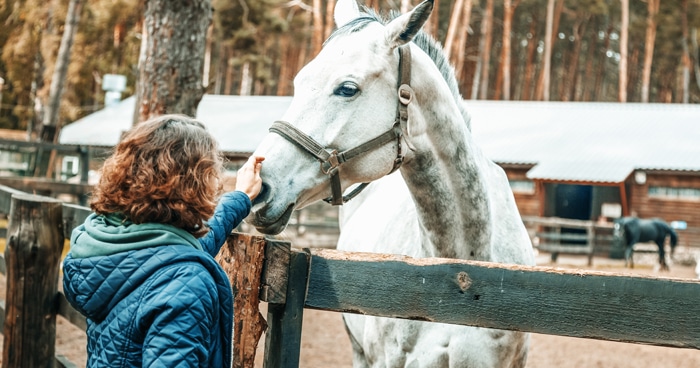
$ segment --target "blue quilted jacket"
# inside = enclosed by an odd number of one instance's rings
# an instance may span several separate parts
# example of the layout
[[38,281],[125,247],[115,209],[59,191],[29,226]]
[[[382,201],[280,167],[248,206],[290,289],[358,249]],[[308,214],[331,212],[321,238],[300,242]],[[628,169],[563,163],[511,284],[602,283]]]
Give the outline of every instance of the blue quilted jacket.
[[243,192],[231,192],[223,195],[213,218],[209,221],[210,231],[200,239],[160,224],[136,224],[114,222],[107,216],[92,215],[81,225],[74,229],[71,238],[71,251],[63,262],[63,286],[68,302],[87,317],[88,357],[87,367],[231,367],[233,308],[232,290],[226,274],[214,259],[229,233],[249,213],[251,205],[249,198]]

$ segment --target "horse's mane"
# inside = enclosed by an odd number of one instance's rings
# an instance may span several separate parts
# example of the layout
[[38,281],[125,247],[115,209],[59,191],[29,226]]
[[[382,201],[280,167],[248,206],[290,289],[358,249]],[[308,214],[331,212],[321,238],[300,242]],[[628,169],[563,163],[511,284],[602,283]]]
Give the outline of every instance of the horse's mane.
[[[447,59],[441,46],[432,36],[421,30],[412,41],[431,58],[446,82],[454,98],[468,128],[471,128],[470,117],[463,104],[463,99],[460,92],[455,74],[454,69]],[[325,42],[324,45],[334,38],[340,35],[345,35],[360,31],[366,27],[371,23],[378,22],[385,25],[390,21],[401,15],[398,11],[391,11],[388,17],[384,17],[377,13],[374,9],[363,6],[361,16],[351,21],[334,31]]]

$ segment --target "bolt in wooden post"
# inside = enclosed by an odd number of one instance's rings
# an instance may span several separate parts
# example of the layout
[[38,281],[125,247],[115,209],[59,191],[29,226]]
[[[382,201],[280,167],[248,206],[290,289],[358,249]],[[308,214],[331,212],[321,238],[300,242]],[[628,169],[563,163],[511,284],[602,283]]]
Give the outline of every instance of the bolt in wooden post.
[[61,202],[51,198],[24,194],[14,194],[11,199],[5,256],[7,270],[6,307],[3,357],[2,368],[42,367],[54,367],[56,327],[56,301],[59,266],[64,240],[62,228],[62,209]]

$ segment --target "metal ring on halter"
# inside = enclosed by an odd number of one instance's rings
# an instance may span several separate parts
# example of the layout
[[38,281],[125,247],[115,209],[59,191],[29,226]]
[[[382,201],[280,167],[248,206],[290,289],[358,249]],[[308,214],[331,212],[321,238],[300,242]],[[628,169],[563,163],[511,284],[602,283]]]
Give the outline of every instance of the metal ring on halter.
[[414,92],[412,88],[408,85],[407,84],[403,84],[399,87],[398,92],[399,101],[403,104],[408,105],[412,100]]

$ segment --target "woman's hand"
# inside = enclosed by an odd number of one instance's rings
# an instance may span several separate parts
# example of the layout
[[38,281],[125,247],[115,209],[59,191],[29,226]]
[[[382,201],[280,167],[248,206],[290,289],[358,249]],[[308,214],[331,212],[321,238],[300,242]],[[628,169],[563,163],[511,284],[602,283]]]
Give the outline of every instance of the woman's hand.
[[260,171],[262,166],[262,162],[266,158],[258,156],[250,156],[246,162],[237,172],[235,190],[242,191],[249,197],[251,201],[255,199],[261,190],[262,182],[260,175]]

